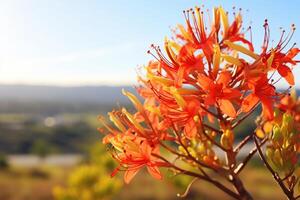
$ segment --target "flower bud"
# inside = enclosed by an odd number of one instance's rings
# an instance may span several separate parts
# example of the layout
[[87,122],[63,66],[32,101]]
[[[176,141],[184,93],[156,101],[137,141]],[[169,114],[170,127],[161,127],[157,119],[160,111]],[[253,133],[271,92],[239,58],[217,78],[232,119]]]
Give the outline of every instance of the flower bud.
[[232,147],[234,139],[234,136],[232,131],[228,129],[222,134],[221,138],[221,142],[220,140],[222,146],[227,149],[233,148]]
[[282,138],[282,136],[280,128],[278,125],[274,125],[273,130],[272,140],[276,141],[277,142],[281,140]]

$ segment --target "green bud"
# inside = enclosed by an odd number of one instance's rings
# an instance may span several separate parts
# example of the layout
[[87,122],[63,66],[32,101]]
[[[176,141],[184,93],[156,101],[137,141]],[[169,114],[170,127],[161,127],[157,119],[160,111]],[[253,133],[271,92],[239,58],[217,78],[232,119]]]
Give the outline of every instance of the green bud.
[[180,152],[185,155],[187,155],[187,153],[183,146],[179,146],[178,148],[179,152]]
[[277,108],[275,108],[274,111],[274,116],[275,118],[279,116],[280,114],[280,110]]
[[281,156],[281,154],[279,150],[280,149],[276,149],[274,152],[274,155],[272,160],[275,165],[278,169],[281,169],[283,165],[283,160]]
[[226,133],[223,133],[220,139],[220,142],[222,146],[226,149],[228,149],[232,148],[232,145],[233,141],[231,135],[230,135],[225,132]]
[[271,148],[267,148],[266,151],[266,155],[267,159],[272,160],[272,159],[274,155],[274,150]]
[[278,125],[274,125],[273,130],[272,140],[277,141],[277,142],[282,139],[282,136],[280,127]]
[[203,143],[199,143],[201,144],[198,144],[197,148],[197,152],[201,154],[205,153],[206,149],[205,145]]
[[196,147],[198,142],[197,141],[194,137],[191,141],[191,145],[192,147]]
[[193,148],[189,147],[187,149],[189,152],[191,156],[196,158],[197,157],[197,153],[196,152]]
[[283,123],[290,124],[293,120],[292,116],[290,114],[286,113],[283,114],[283,120],[282,118]]

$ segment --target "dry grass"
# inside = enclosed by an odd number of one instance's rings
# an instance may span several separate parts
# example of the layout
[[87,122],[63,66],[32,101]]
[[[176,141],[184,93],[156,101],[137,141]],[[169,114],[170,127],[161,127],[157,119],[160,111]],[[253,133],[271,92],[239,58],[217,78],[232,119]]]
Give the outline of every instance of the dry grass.
[[[175,188],[173,184],[167,179],[162,182],[156,181],[151,178],[148,174],[142,173],[129,185],[125,186],[121,193],[115,199],[134,200],[163,200],[167,199],[170,200],[181,199],[176,196],[177,193],[184,193],[185,188]],[[272,177],[266,169],[262,167],[249,166],[245,168],[241,176],[244,181],[245,185],[256,200],[281,200],[285,199],[285,196],[274,181]],[[232,199],[222,192],[210,184],[199,180],[193,186],[190,191],[188,196],[183,199],[194,200],[230,200]]]
[[[71,169],[53,168],[43,168],[39,169],[13,169],[0,171],[0,200],[52,200],[52,187],[59,184],[62,185],[66,179],[67,173]],[[155,181],[146,173],[142,172],[136,177],[130,185],[125,185],[118,195],[113,199],[124,200],[171,200],[180,199],[175,194],[184,192],[184,188],[179,189],[175,187],[167,177],[164,181]],[[245,172],[241,174],[243,179],[245,180],[245,184],[254,196],[254,199],[265,200],[279,200],[284,199],[284,196],[272,179],[272,178],[264,168],[247,167]],[[220,199],[225,200],[230,199],[220,191],[209,184],[199,181],[192,187],[192,188],[187,198],[182,199],[195,200],[211,200]]]
[[24,169],[12,168],[14,169],[0,171],[0,200],[53,200],[52,193],[52,186],[63,183],[64,176],[61,169],[48,169],[46,168]]

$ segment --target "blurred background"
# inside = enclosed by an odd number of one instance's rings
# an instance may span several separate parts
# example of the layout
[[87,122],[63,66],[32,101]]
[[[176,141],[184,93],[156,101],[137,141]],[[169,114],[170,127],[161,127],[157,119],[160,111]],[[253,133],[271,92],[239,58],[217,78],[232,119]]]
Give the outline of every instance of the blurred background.
[[[183,193],[190,180],[187,178],[173,177],[167,174],[164,181],[158,182],[141,172],[130,185],[123,185],[122,175],[111,180],[110,175],[115,165],[106,149],[101,143],[101,136],[96,129],[102,126],[97,120],[97,115],[101,114],[105,115],[110,110],[121,106],[130,107],[129,101],[121,95],[121,88],[134,92],[133,84],[136,84],[136,74],[151,58],[146,52],[152,43],[161,45],[165,36],[171,36],[171,29],[184,22],[182,10],[203,4],[210,10],[215,6],[223,5],[232,15],[232,6],[243,9],[245,27],[251,25],[253,29],[253,41],[257,50],[263,42],[263,21],[268,18],[271,28],[271,39],[277,40],[280,34],[280,26],[288,30],[293,22],[300,27],[299,0],[288,1],[260,0],[224,1],[212,0],[208,1],[182,0],[167,1],[115,0],[110,1],[98,0],[81,1],[73,0],[9,0],[0,0],[0,200],[47,200],[53,199],[62,200],[133,199],[178,199],[176,193]],[[282,194],[263,167],[254,159],[243,175],[247,185],[254,194],[255,199],[283,199]],[[199,181],[192,189],[187,199],[226,199],[222,193],[209,185]],[[245,134],[254,128],[253,115],[252,120],[246,121],[239,131]],[[300,85],[300,69],[296,66],[296,90]],[[297,30],[291,43],[300,41],[300,34]],[[278,88],[287,89],[286,85],[278,83]]]

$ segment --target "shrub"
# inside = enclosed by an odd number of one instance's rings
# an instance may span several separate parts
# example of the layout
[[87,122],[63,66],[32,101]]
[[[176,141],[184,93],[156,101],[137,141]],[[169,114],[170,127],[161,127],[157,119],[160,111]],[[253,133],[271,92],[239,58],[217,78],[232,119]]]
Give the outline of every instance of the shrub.
[[91,147],[89,155],[88,162],[81,165],[72,170],[68,178],[66,187],[56,186],[53,190],[54,198],[57,200],[103,200],[108,199],[116,193],[118,192],[122,185],[121,181],[117,179],[111,179],[108,170],[115,166],[110,156],[106,154],[102,154],[106,151],[104,147],[98,143]]
[[0,153],[0,169],[7,169],[9,166],[9,164],[6,156],[5,155]]

